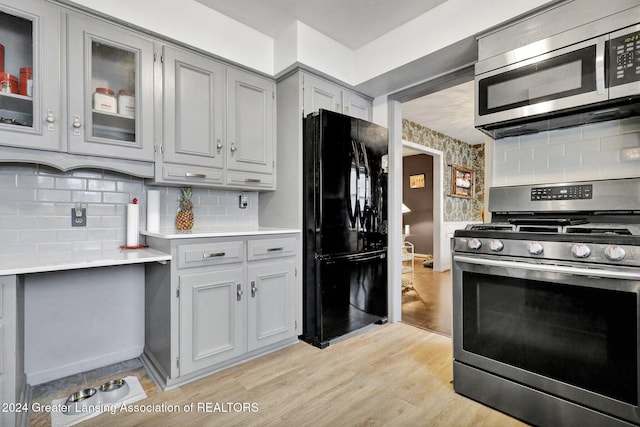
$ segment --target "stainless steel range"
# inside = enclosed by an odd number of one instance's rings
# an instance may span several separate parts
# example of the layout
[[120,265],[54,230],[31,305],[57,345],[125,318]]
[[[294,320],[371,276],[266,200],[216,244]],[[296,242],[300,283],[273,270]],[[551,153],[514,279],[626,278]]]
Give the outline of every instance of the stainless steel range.
[[489,208],[492,213],[492,223],[470,226],[455,233],[453,245],[453,300],[454,390],[534,425],[573,426],[640,425],[640,352],[640,178],[556,184],[490,188]]

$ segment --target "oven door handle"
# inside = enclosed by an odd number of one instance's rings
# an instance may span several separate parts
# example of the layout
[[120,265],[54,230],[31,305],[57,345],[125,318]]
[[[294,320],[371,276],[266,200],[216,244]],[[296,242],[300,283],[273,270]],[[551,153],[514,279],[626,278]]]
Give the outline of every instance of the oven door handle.
[[624,271],[616,271],[600,269],[595,269],[563,266],[542,264],[532,264],[524,262],[520,262],[469,257],[468,256],[454,255],[454,262],[462,262],[479,265],[521,269],[544,272],[557,273],[605,278],[632,280],[640,280],[640,273],[636,273]]

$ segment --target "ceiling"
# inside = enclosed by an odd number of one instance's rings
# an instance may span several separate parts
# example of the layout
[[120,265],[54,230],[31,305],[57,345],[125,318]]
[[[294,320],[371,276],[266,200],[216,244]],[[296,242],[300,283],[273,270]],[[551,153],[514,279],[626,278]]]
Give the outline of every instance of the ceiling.
[[309,26],[353,50],[357,49],[399,26],[445,2],[444,0],[287,0],[195,0],[273,38],[277,37],[282,31],[297,20]]
[[[297,20],[354,50],[360,48],[384,34],[435,8],[446,0],[257,0],[195,0],[200,3],[261,32],[273,38],[277,37],[282,31]],[[470,144],[484,143],[484,135],[473,128],[473,84],[470,82],[403,103],[403,117],[407,119]]]

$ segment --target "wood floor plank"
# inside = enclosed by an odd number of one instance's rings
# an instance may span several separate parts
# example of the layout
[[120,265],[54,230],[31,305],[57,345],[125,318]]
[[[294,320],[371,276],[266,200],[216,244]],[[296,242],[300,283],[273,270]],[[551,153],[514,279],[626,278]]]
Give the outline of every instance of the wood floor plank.
[[138,403],[174,405],[240,403],[257,404],[258,412],[223,412],[104,414],[83,424],[89,426],[158,426],[173,425],[206,426],[403,426],[521,426],[525,424],[453,392],[452,383],[452,354],[450,338],[400,323],[374,327],[361,334],[331,345],[323,350],[299,343],[272,354],[226,370],[170,391],[158,393]]

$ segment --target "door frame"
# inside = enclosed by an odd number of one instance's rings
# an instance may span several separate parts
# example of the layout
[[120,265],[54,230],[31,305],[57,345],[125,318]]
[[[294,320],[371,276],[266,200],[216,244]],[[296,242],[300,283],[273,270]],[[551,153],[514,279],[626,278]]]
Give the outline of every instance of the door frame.
[[444,178],[443,173],[444,167],[443,152],[423,145],[402,139],[402,148],[408,148],[433,157],[433,243],[433,270],[440,272],[447,270],[449,266],[441,260],[443,255],[442,246],[443,236],[441,236],[443,217],[443,198],[444,191],[443,186]]

